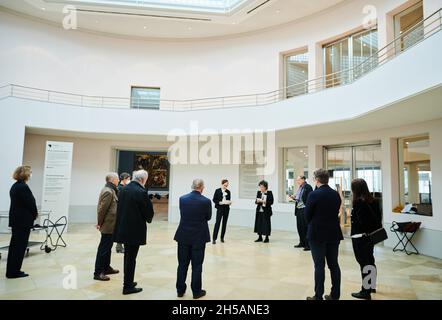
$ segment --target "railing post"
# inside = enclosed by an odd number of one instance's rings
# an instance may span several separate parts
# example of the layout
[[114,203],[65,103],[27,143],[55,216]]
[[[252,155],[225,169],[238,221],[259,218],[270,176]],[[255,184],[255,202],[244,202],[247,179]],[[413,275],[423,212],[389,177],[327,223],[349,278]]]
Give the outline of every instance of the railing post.
[[104,105],[104,98],[102,95],[101,100],[101,107],[105,106]]
[[47,94],[47,102],[50,102],[50,91],[48,91]]
[[11,85],[11,89],[10,96],[13,97],[14,93],[13,88],[14,90],[14,85]]

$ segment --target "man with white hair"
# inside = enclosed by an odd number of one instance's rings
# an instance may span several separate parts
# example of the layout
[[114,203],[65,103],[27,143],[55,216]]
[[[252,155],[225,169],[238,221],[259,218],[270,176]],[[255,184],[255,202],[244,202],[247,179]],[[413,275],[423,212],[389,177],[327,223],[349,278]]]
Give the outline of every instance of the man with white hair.
[[204,181],[201,179],[195,179],[192,184],[192,192],[179,198],[179,203],[181,219],[175,235],[174,240],[178,242],[178,263],[176,289],[178,297],[183,297],[187,288],[186,281],[187,273],[190,262],[192,263],[192,272],[191,287],[194,299],[198,299],[206,295],[206,291],[202,289],[202,268],[204,259],[206,243],[211,241],[208,223],[212,215],[212,209],[211,200],[202,195],[204,188]]
[[134,276],[136,264],[136,260],[140,245],[146,245],[147,227],[146,223],[151,223],[154,215],[153,207],[148,195],[145,185],[148,179],[148,173],[144,170],[140,170],[133,173],[133,180],[125,187],[120,191],[117,214],[117,221],[115,233],[115,242],[124,244],[124,276],[123,293],[124,295],[141,292],[143,288],[136,288],[137,283],[134,280]]
[[115,274],[119,272],[118,270],[114,269],[110,266],[111,258],[111,254],[113,243],[113,235],[115,227],[116,217],[117,212],[118,190],[117,188],[119,181],[118,173],[111,172],[106,175],[106,183],[100,193],[97,209],[97,223],[96,227],[101,233],[101,239],[97,251],[95,266],[94,277],[95,280],[104,281],[110,281],[109,274]]

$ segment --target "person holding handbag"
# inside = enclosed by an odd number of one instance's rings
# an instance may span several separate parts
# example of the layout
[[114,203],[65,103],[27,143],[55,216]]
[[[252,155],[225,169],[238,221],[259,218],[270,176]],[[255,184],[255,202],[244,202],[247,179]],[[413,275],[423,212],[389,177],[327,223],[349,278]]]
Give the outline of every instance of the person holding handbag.
[[382,228],[382,213],[378,201],[372,196],[364,179],[354,179],[351,184],[351,188],[353,196],[353,207],[351,215],[351,235],[353,248],[356,260],[360,266],[362,279],[362,287],[360,292],[352,293],[353,297],[360,299],[371,300],[371,293],[376,293],[376,283],[364,281],[367,276],[371,276],[372,268],[377,272],[375,263],[374,252],[374,245],[373,241],[369,235]]

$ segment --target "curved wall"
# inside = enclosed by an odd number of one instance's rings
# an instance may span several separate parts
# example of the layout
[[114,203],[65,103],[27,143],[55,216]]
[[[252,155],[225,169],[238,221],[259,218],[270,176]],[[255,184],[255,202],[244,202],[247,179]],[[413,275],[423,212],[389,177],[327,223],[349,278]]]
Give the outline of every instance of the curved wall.
[[[280,78],[280,53],[308,46],[310,55],[309,78],[314,78],[322,75],[322,50],[319,44],[336,38],[343,34],[362,27],[365,15],[362,9],[368,4],[362,0],[352,0],[324,12],[295,23],[288,24],[263,32],[231,38],[201,41],[201,40],[177,42],[128,40],[95,35],[78,31],[66,31],[61,28],[22,18],[0,11],[0,84],[12,83],[47,89],[94,95],[129,97],[131,85],[158,86],[162,89],[161,94],[163,99],[190,99],[261,92],[278,89]],[[388,39],[387,14],[408,2],[401,0],[374,0],[369,3],[376,8],[378,16],[379,45],[383,46]],[[435,2],[435,0],[426,0],[425,3]]]

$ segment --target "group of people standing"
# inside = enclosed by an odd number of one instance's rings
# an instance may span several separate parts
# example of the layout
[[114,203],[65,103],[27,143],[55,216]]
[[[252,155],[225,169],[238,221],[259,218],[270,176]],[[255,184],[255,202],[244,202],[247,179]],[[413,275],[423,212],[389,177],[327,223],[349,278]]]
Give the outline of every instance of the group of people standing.
[[[94,279],[101,281],[110,281],[109,275],[120,273],[117,269],[111,268],[111,254],[113,243],[117,242],[117,252],[124,252],[124,271],[123,294],[137,293],[142,291],[134,280],[136,261],[140,245],[146,245],[147,231],[147,223],[151,223],[154,215],[154,210],[145,186],[149,175],[144,169],[133,172],[133,181],[128,173],[110,173],[106,175],[106,183],[100,193],[97,209],[97,229],[102,233],[96,256]],[[335,300],[340,298],[341,273],[338,261],[339,245],[343,238],[339,220],[341,205],[341,195],[329,186],[329,174],[327,170],[319,169],[314,172],[315,191],[306,181],[304,175],[297,178],[298,189],[292,197],[295,203],[295,212],[300,242],[295,247],[311,250],[315,271],[315,294],[307,300]],[[212,202],[202,194],[205,188],[203,179],[195,179],[192,184],[192,192],[179,198],[180,222],[174,237],[178,244],[177,249],[178,264],[176,288],[178,297],[183,297],[187,288],[186,281],[189,264],[192,264],[192,273],[191,286],[193,298],[197,299],[206,295],[206,291],[202,289],[202,272],[206,243],[211,241],[215,245],[221,226],[221,242],[225,242],[226,227],[232,202],[228,180],[222,180],[220,188],[216,190],[212,200],[217,210],[213,236],[211,240],[208,224],[212,217]],[[382,215],[379,204],[369,191],[367,184],[363,179],[354,179],[351,184],[353,200],[351,236],[355,257],[360,266],[363,286],[360,291],[352,294],[355,298],[370,299],[372,293],[376,292],[375,283],[364,281],[371,270],[375,269],[374,246],[368,235],[382,227]],[[33,172],[29,166],[20,166],[14,172],[13,177],[16,181],[10,189],[11,204],[9,214],[9,225],[12,231],[7,262],[6,277],[11,279],[29,276],[21,268],[29,237],[30,232],[38,215],[35,199],[28,185]],[[255,201],[256,207],[254,231],[259,237],[255,242],[270,243],[272,207],[274,199],[266,181],[261,180]],[[330,268],[332,286],[330,294],[324,296],[325,264]]]

